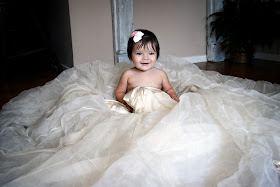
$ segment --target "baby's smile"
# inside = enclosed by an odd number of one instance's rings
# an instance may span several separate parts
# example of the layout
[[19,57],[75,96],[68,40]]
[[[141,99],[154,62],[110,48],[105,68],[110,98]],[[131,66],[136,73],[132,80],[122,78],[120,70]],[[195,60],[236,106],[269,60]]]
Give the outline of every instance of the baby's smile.
[[145,66],[151,64],[148,62],[143,62],[140,64]]

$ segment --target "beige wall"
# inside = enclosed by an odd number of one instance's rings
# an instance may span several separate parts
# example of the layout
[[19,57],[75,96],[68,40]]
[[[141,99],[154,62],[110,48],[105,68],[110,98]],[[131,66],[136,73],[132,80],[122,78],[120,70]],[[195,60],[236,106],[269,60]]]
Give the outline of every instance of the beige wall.
[[72,39],[73,51],[74,67],[80,64],[97,60],[101,60],[107,63],[114,63],[113,50],[112,22],[111,17],[111,0],[69,0],[70,19]]
[[205,27],[206,19],[206,0],[142,0],[140,1],[134,1],[134,23],[135,29],[141,28],[150,30],[154,32],[157,36],[160,44],[161,50],[161,55],[173,55],[181,57],[196,56],[206,55],[206,31]]
[[[159,40],[161,48],[161,55],[173,55],[183,57],[206,55],[205,23],[206,9],[206,0],[142,0],[133,2],[134,12],[134,22],[135,28],[144,28],[153,31],[157,36]],[[71,27],[73,50],[74,66],[90,61],[101,60],[107,63],[113,64],[113,44],[112,31],[111,8],[110,0],[69,0]]]

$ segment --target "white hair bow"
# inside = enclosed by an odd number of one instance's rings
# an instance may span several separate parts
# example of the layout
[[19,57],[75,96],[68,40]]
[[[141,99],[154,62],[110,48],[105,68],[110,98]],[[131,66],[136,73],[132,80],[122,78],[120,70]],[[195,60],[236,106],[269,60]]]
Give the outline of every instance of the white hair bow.
[[144,33],[140,31],[134,31],[130,36],[130,38],[133,37],[133,41],[136,43],[141,40],[143,35],[144,35]]

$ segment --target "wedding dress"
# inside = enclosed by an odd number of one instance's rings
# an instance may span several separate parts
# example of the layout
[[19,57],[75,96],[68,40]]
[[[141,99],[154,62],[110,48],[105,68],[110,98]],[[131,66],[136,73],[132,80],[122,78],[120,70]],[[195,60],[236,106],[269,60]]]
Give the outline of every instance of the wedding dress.
[[151,88],[140,87],[127,94],[127,99],[136,107],[138,112],[130,113],[116,103],[114,92],[122,72],[134,65],[124,62],[115,65],[109,65],[99,61],[83,64],[64,71],[55,79],[43,86],[24,91],[5,105],[0,113],[0,186],[142,186],[235,186],[280,186],[280,173],[279,168],[280,152],[280,85],[262,81],[257,81],[222,75],[216,72],[202,71],[196,66],[180,58],[168,56],[158,59],[156,67],[165,71],[180,100],[179,103],[169,100],[158,90]]
[[[163,91],[156,88],[150,87],[145,87],[139,86],[125,94],[124,98],[123,98],[126,103],[133,108],[133,113],[148,113],[156,111],[169,111],[178,103],[172,99],[168,94]],[[106,103],[110,109],[121,113],[129,113],[128,109],[121,103],[114,100],[105,100]]]

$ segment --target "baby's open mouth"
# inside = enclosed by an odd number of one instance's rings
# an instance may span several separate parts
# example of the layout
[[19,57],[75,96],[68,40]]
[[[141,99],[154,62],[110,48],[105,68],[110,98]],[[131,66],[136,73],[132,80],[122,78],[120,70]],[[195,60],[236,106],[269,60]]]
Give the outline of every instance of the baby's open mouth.
[[143,65],[148,65],[150,63],[140,63]]

